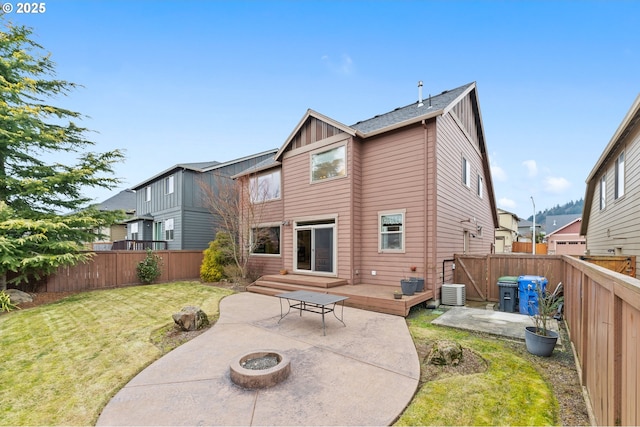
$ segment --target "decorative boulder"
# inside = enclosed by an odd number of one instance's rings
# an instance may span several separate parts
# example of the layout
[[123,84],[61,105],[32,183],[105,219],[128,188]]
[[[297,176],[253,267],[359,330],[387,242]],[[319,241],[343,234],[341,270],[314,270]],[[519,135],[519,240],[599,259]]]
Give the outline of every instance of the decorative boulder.
[[17,289],[8,289],[4,292],[9,295],[10,300],[12,304],[19,304],[33,302],[33,297],[29,294],[25,292],[21,291]]
[[174,321],[183,331],[192,331],[200,329],[208,325],[209,323],[207,315],[199,307],[193,306],[186,306],[179,312],[172,315]]
[[428,358],[428,363],[435,365],[451,365],[456,366],[461,362],[463,354],[461,344],[451,341],[444,341],[437,341],[433,346]]

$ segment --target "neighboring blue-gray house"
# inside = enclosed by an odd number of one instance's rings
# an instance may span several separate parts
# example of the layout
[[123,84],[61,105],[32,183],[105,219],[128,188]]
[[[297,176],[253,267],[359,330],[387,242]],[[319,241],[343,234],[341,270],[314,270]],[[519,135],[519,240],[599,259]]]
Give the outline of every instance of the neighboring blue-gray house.
[[152,245],[152,249],[164,249],[164,241],[168,250],[198,250],[207,248],[210,241],[214,240],[216,232],[213,214],[208,210],[205,196],[201,186],[203,182],[215,189],[221,181],[252,167],[275,154],[275,149],[222,163],[215,161],[177,164],[131,188],[136,191],[136,216],[127,220],[127,245],[115,245],[113,249],[141,249],[149,247],[147,242],[143,246],[134,244],[135,241],[147,241],[163,242]]

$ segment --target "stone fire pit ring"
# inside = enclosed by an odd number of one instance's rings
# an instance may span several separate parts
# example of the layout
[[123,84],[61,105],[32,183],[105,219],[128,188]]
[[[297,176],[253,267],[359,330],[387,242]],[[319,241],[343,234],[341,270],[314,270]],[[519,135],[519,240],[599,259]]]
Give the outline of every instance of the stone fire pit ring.
[[[250,389],[267,388],[275,385],[285,380],[291,372],[290,359],[286,354],[273,350],[263,350],[261,351],[252,351],[235,358],[230,365],[230,376],[233,383],[242,387]],[[247,362],[259,358],[274,358],[278,361],[276,365],[265,369],[249,369],[242,366]]]

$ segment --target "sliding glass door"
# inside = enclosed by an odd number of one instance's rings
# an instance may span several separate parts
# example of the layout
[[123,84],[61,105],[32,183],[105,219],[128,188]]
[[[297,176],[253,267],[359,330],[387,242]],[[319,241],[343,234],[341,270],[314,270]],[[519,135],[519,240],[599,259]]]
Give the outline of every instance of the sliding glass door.
[[335,220],[331,219],[326,221],[300,222],[296,224],[296,250],[297,252],[295,265],[297,270],[304,271],[326,273],[335,273],[335,266],[334,257],[335,249],[334,245],[335,239]]

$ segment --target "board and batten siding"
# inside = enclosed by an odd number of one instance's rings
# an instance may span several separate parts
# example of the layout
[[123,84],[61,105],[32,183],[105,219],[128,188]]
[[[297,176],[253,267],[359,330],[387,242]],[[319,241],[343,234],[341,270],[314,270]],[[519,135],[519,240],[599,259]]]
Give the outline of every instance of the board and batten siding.
[[[590,255],[636,255],[637,259],[636,271],[640,271],[640,126],[638,126],[622,141],[621,146],[604,166],[596,178],[586,239],[586,249]],[[623,150],[625,154],[624,174],[625,194],[616,201],[615,196],[615,161]],[[606,173],[606,199],[605,208],[600,211],[600,178]]]
[[[350,278],[352,268],[350,258],[346,255],[350,253],[352,241],[351,232],[352,225],[351,210],[351,182],[353,171],[351,158],[353,155],[352,142],[350,135],[344,134],[344,139],[331,139],[332,143],[325,145],[320,141],[297,150],[289,151],[284,155],[282,171],[284,202],[284,220],[289,221],[289,226],[283,227],[282,237],[284,248],[284,268],[293,270],[294,266],[293,254],[296,253],[293,239],[294,221],[302,219],[315,218],[328,218],[336,216],[336,237],[337,243],[336,272],[338,277]],[[347,176],[311,183],[311,155],[316,148],[322,151],[340,146],[346,145],[347,165]]]
[[[180,205],[182,195],[183,173],[174,172],[166,175],[136,190],[136,214],[139,216],[150,214],[156,212],[174,208]],[[174,176],[174,189],[173,193],[165,194],[165,177]],[[151,189],[151,200],[146,202],[146,188],[149,185]]]
[[[437,276],[441,285],[442,274],[441,265],[444,260],[453,258],[454,254],[464,254],[464,231],[469,233],[467,254],[484,254],[491,253],[495,238],[495,233],[491,205],[486,187],[488,180],[484,173],[483,164],[483,155],[475,142],[469,139],[470,133],[462,130],[459,122],[450,113],[437,118],[438,123],[437,146],[437,218],[435,242],[437,250],[436,263],[439,270]],[[463,158],[470,162],[470,186],[468,187],[463,183],[462,166]],[[477,192],[478,176],[482,177],[484,186],[483,197],[479,197]],[[482,226],[482,233],[478,233],[477,226]]]
[[[423,275],[425,231],[425,204],[426,162],[425,131],[419,124],[363,141],[361,149],[361,190],[362,198],[358,221],[361,227],[361,257],[360,280],[366,283],[386,285],[398,287],[401,279],[411,276]],[[379,253],[379,212],[405,211],[405,244],[404,253]],[[414,273],[409,270],[412,264],[420,268]]]

